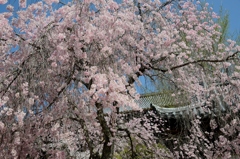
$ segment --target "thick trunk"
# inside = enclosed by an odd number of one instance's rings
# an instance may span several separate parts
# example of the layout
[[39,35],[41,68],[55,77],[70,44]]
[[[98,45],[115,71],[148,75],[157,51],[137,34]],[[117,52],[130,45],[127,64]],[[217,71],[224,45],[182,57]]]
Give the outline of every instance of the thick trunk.
[[96,103],[97,111],[97,118],[99,121],[102,128],[102,130],[104,137],[104,143],[102,153],[101,159],[111,159],[113,157],[112,154],[112,149],[113,145],[110,142],[110,140],[112,136],[109,126],[107,125],[107,121],[105,120],[102,106],[100,103]]
[[102,155],[101,159],[111,159],[112,157],[112,151],[111,153],[112,147],[114,145],[110,144],[112,145],[108,145],[110,141],[111,140],[107,137],[106,139],[105,137],[104,147],[103,145]]

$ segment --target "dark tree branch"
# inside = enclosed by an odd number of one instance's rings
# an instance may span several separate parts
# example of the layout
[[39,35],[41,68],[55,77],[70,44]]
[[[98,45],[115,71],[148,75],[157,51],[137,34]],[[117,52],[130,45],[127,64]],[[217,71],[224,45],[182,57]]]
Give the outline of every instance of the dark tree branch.
[[[176,66],[170,67],[169,71],[170,70],[174,70],[182,67],[187,66],[191,64],[196,64],[204,62],[211,63],[216,63],[225,62],[233,59],[235,55],[236,56],[239,52],[240,51],[236,51],[236,52],[231,55],[230,55],[223,59],[203,59],[187,62]],[[150,65],[150,67],[151,69],[163,72],[167,72],[169,70],[165,68],[157,68]]]
[[231,55],[230,55],[223,59],[218,60],[218,59],[213,60],[209,59],[205,59],[197,60],[189,62],[176,66],[171,67],[170,70],[174,70],[178,68],[186,66],[190,64],[194,64],[203,62],[214,63],[225,62],[232,59],[233,57],[239,53],[239,51],[236,51],[236,52]]
[[135,155],[135,153],[133,147],[133,143],[130,132],[128,129],[118,128],[118,131],[122,131],[126,132],[127,136],[128,137],[130,141],[131,151],[131,158],[134,159]]
[[56,97],[55,95],[55,97],[52,101],[47,107],[48,110],[56,101],[57,101],[59,97],[64,91],[68,86],[72,80],[72,77],[75,71],[75,67],[74,66],[69,76],[66,81],[66,86],[65,86],[62,88],[61,88],[60,92],[59,90]]
[[91,155],[92,157],[94,153],[93,150],[93,142],[92,142],[90,137],[89,135],[90,133],[87,128],[84,120],[80,118],[77,114],[74,114],[78,117],[74,118],[76,117],[70,117],[68,118],[74,121],[76,121],[82,126],[80,127],[84,130],[83,131],[85,138],[86,142],[87,142],[90,153],[90,158],[92,158]]
[[163,8],[172,3],[177,0],[169,0],[165,2],[159,7],[159,10],[163,9]]

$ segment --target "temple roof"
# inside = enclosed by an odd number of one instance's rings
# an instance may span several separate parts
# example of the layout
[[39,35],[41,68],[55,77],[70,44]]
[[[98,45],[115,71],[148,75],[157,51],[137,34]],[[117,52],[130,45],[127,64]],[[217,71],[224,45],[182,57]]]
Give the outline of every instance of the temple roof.
[[141,108],[146,108],[150,106],[150,104],[158,105],[159,107],[168,108],[174,108],[189,105],[191,102],[189,98],[188,100],[187,94],[182,92],[178,93],[174,93],[173,91],[162,91],[164,92],[152,93],[142,94],[140,97],[140,99],[136,101],[138,103]]
[[142,109],[143,108],[148,108],[153,107],[157,110],[160,115],[162,115],[170,117],[176,117],[193,114],[197,115],[208,115],[213,113],[222,112],[226,110],[225,105],[224,107],[220,101],[219,108],[221,109],[214,109],[213,112],[207,107],[205,103],[201,103],[196,101],[190,100],[192,99],[188,97],[186,93],[181,92],[179,93],[175,93],[171,91],[164,91],[166,92],[157,93],[153,93],[143,94],[141,95],[139,100],[136,101]]

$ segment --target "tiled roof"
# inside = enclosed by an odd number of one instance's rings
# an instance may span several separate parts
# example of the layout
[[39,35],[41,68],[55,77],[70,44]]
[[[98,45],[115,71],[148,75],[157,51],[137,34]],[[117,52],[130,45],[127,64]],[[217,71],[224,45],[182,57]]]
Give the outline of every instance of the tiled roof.
[[[212,112],[209,108],[205,107],[205,103],[200,103],[194,102],[189,99],[185,93],[174,94],[174,92],[163,92],[159,93],[153,93],[145,94],[141,95],[139,100],[136,101],[142,109],[143,108],[148,108],[151,106],[155,107],[155,108],[158,112],[160,115],[164,115],[169,117],[173,116],[176,117],[186,115],[195,114],[202,115],[211,114]],[[226,110],[224,106],[221,102],[219,98],[218,100],[219,106],[220,109],[215,109],[213,113],[221,111],[221,112]]]
[[139,105],[142,108],[146,108],[150,106],[150,104],[158,105],[160,107],[168,108],[172,108],[184,106],[188,105],[191,103],[189,99],[188,99],[186,94],[183,93],[179,94],[174,94],[174,92],[170,91],[164,91],[166,92],[154,93],[150,93],[141,95],[139,100],[136,101]]

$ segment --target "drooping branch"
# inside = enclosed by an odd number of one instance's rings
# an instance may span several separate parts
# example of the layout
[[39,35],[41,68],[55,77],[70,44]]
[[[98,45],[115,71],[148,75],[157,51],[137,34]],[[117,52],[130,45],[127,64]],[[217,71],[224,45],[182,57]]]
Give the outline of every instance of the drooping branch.
[[238,51],[235,52],[235,53],[231,55],[226,57],[226,58],[218,60],[219,59],[212,59],[214,60],[208,59],[204,59],[192,61],[186,63],[176,66],[170,68],[170,70],[174,70],[178,68],[186,66],[190,64],[194,64],[203,62],[214,63],[225,62],[229,60],[230,60],[240,52]]
[[93,149],[93,142],[91,140],[89,135],[90,133],[86,126],[85,121],[82,119],[76,114],[75,113],[76,117],[71,117],[71,116],[68,118],[74,121],[76,121],[80,124],[83,131],[83,133],[85,137],[86,142],[88,146],[90,153],[90,159],[93,154],[94,154]]
[[130,132],[128,129],[118,128],[118,131],[122,131],[126,132],[128,139],[129,137],[131,150],[131,155],[132,159],[134,159],[135,155],[134,148],[133,147],[133,143]]
[[64,91],[64,89],[65,91],[67,87],[68,87],[72,80],[72,77],[75,71],[74,67],[75,68],[74,66],[69,76],[68,78],[67,76],[66,85],[60,89],[60,92],[59,90],[56,96],[55,96],[51,103],[49,103],[49,106],[48,104],[47,109],[51,108],[52,105],[57,101],[60,96]]
[[[240,51],[237,51],[231,55],[227,56],[226,58],[220,59],[204,59],[196,60],[184,63],[176,66],[170,67],[169,71],[170,69],[171,71],[179,68],[187,66],[191,64],[195,64],[204,62],[211,63],[215,63],[226,62],[233,59],[235,55],[236,56],[239,52]],[[163,72],[167,72],[168,70],[169,69],[161,68],[157,68],[153,66],[150,66],[151,69]]]

